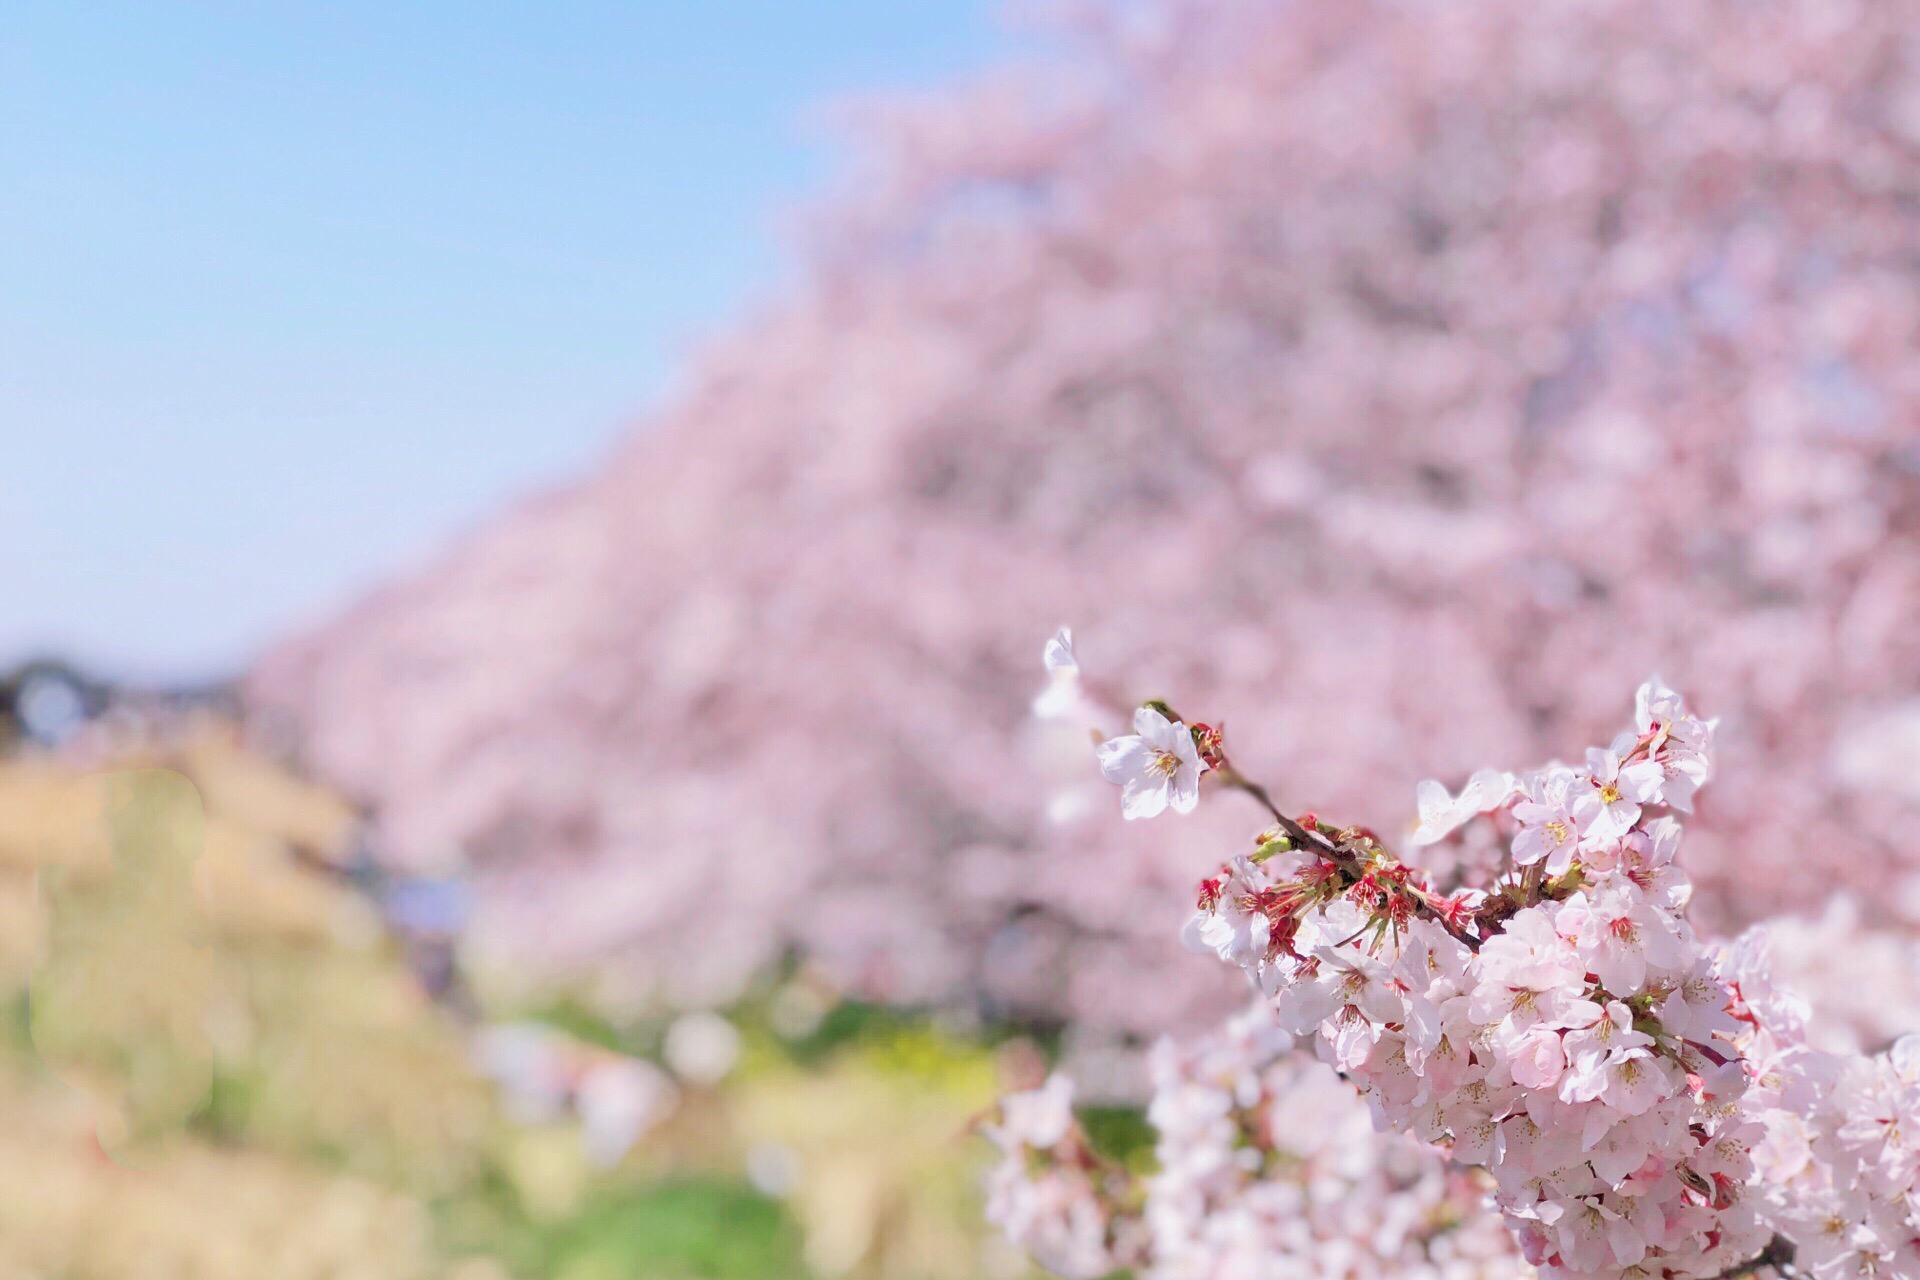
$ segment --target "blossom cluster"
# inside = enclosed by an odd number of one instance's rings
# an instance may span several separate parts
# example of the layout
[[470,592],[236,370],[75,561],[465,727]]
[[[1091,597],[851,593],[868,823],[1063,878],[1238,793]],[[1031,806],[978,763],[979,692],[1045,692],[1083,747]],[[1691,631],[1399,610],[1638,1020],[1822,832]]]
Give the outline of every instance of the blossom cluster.
[[1821,1280],[1911,1280],[1920,1274],[1920,1037],[1902,1036],[1887,1052],[1871,1056],[1817,1049],[1808,1040],[1808,1010],[1797,997],[1774,985],[1771,964],[1772,929],[1752,930],[1727,950],[1726,965],[1738,996],[1735,1009],[1742,1030],[1735,1040],[1755,1080],[1745,1105],[1766,1131],[1752,1153],[1765,1214],[1776,1231],[1794,1243],[1793,1266]]
[[1552,1274],[1714,1276],[1758,1255],[1770,1236],[1744,1192],[1759,1131],[1738,1105],[1748,1080],[1731,1042],[1737,1029],[1711,947],[1696,938],[1683,913],[1692,889],[1674,862],[1682,810],[1711,771],[1712,724],[1690,715],[1673,692],[1651,683],[1639,690],[1634,728],[1575,767],[1556,764],[1522,777],[1481,772],[1456,797],[1424,785],[1416,843],[1434,843],[1483,815],[1507,833],[1513,871],[1493,890],[1440,895],[1363,830],[1335,830],[1279,814],[1253,855],[1236,858],[1205,884],[1189,936],[1255,977],[1284,1029],[1314,1039],[1320,1055],[1361,1088],[1382,1126],[1409,1132],[1492,1174],[1496,1202],[1528,1258]]
[[1147,1182],[1146,1214],[1155,1280],[1217,1280],[1221,1277],[1323,1278],[1327,1280],[1503,1280],[1529,1272],[1497,1216],[1486,1210],[1484,1178],[1407,1137],[1375,1135],[1368,1110],[1347,1085],[1275,1027],[1266,1009],[1254,1009],[1190,1044],[1162,1040],[1153,1057],[1154,1094],[1148,1114],[1157,1131],[1157,1171]]
[[1041,1265],[1072,1280],[1086,1280],[1137,1264],[1142,1257],[1143,1235],[1134,1205],[1137,1195],[1125,1171],[1096,1156],[1073,1114],[1073,1082],[1057,1073],[1039,1087],[1003,1097],[996,1117],[981,1128],[1003,1157],[987,1179],[986,1217]]
[[[1238,1275],[1288,1253],[1288,1242],[1313,1239],[1319,1210],[1272,1171],[1245,1107],[1317,1117],[1301,1129],[1346,1151],[1339,1122],[1304,1077],[1279,1081],[1295,1098],[1264,1093],[1291,1038],[1298,1035],[1365,1100],[1375,1126],[1429,1144],[1430,1157],[1482,1173],[1519,1256],[1548,1276],[1703,1280],[1765,1270],[1818,1277],[1920,1277],[1920,1037],[1907,1037],[1877,1058],[1816,1044],[1806,1006],[1774,982],[1770,935],[1756,930],[1729,947],[1699,936],[1686,916],[1693,888],[1677,862],[1683,815],[1712,774],[1716,723],[1696,716],[1657,680],[1639,688],[1631,727],[1577,765],[1554,763],[1522,776],[1482,769],[1457,792],[1423,782],[1410,843],[1424,850],[1492,837],[1504,857],[1486,884],[1447,883],[1391,854],[1371,830],[1288,813],[1237,769],[1217,728],[1184,722],[1164,701],[1142,705],[1131,733],[1098,745],[1099,772],[1120,788],[1125,818],[1194,810],[1204,781],[1248,794],[1273,820],[1244,853],[1201,882],[1186,941],[1242,969],[1260,994],[1255,1013],[1185,1058],[1171,1080],[1163,1046],[1153,1118],[1162,1131],[1161,1169],[1144,1209],[1156,1267],[1191,1277]],[[1045,714],[1092,706],[1066,631],[1048,644]],[[1294,1271],[1351,1256],[1355,1239],[1379,1239],[1380,1225],[1353,1223]],[[1778,933],[1791,956],[1823,925],[1787,924]],[[1261,1232],[1260,1205],[1285,1206]]]
[[1072,1086],[1058,1074],[1039,1090],[1008,1097],[993,1132],[1004,1152],[991,1184],[990,1215],[1051,1269],[1068,1276],[1094,1277],[1124,1265],[1153,1280],[1513,1280],[1530,1272],[1498,1218],[1484,1208],[1484,1175],[1464,1169],[1417,1140],[1375,1134],[1368,1110],[1346,1084],[1275,1026],[1267,1010],[1257,1007],[1192,1040],[1163,1039],[1152,1052],[1152,1098],[1146,1115],[1156,1131],[1156,1170],[1145,1177],[1109,1167],[1090,1177],[1085,1144],[1067,1112]]

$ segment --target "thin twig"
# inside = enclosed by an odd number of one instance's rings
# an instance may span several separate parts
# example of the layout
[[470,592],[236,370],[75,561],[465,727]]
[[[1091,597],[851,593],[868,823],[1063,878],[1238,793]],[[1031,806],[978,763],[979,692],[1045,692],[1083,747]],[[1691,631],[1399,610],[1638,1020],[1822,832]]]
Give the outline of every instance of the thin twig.
[[[1356,881],[1367,873],[1360,856],[1319,830],[1307,827],[1281,810],[1265,787],[1248,779],[1224,762],[1214,771],[1221,784],[1245,792],[1262,805],[1297,847],[1311,848],[1337,865],[1340,870]],[[1415,884],[1409,883],[1399,886],[1428,917],[1436,921],[1452,936],[1473,951],[1479,951],[1480,941],[1459,927],[1431,892]]]

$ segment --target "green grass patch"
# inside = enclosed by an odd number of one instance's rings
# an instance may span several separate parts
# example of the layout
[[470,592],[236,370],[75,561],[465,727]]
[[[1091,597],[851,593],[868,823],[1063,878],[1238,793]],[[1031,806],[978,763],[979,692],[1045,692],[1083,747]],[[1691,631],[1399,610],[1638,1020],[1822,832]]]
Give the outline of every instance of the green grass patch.
[[527,1222],[511,1205],[511,1193],[499,1186],[441,1207],[442,1242],[452,1254],[482,1253],[498,1258],[525,1280],[792,1280],[805,1275],[801,1231],[782,1206],[741,1183],[720,1179],[688,1179],[604,1189],[577,1213],[551,1225]]

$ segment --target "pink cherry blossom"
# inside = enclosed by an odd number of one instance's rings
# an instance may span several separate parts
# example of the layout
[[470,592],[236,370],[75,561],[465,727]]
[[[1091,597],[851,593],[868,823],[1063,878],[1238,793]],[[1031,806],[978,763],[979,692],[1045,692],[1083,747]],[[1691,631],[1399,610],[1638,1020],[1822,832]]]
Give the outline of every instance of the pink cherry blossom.
[[[952,1003],[1144,1036],[1225,1014],[1239,985],[1171,944],[1196,872],[1244,834],[1204,805],[1177,839],[1109,821],[1080,726],[1031,720],[1033,639],[1070,620],[1082,660],[1188,712],[1230,700],[1237,751],[1297,803],[1397,836],[1419,778],[1457,786],[1483,764],[1567,759],[1616,723],[1621,692],[1652,670],[1721,716],[1710,743],[1724,776],[1687,836],[1696,922],[1724,931],[1849,890],[1872,928],[1905,925],[1899,881],[1919,869],[1920,640],[1918,222],[1908,187],[1920,126],[1915,0],[1374,2],[1370,0],[1145,0],[1071,7],[1061,58],[852,113],[863,149],[840,192],[798,221],[791,287],[716,335],[678,380],[683,389],[577,480],[489,517],[431,561],[264,655],[245,686],[261,733],[368,806],[372,853],[388,866],[470,874],[478,911],[466,952],[490,972],[684,1005],[725,1000],[791,950],[866,997]],[[1421,859],[1491,878],[1511,834],[1471,821]],[[1684,812],[1700,752],[1665,759],[1664,802]],[[1102,977],[1118,967],[1156,976],[1125,990]],[[1659,730],[1654,692],[1632,734]]]
[[[1260,843],[1281,853],[1232,863],[1234,890],[1202,893],[1200,937],[1221,921],[1264,915],[1266,946],[1214,948],[1256,980],[1281,1027],[1311,1039],[1320,1057],[1357,1086],[1382,1128],[1407,1131],[1493,1177],[1496,1204],[1523,1254],[1550,1276],[1703,1280],[1764,1265],[1800,1225],[1743,1191],[1753,1180],[1771,1098],[1752,1085],[1765,1069],[1742,1058],[1740,1008],[1762,998],[1759,980],[1697,939],[1683,912],[1692,897],[1674,860],[1679,826],[1662,804],[1668,756],[1694,751],[1708,776],[1710,743],[1671,692],[1648,685],[1635,704],[1640,730],[1588,755],[1589,768],[1566,785],[1598,796],[1568,859],[1519,859],[1487,889],[1447,892],[1388,852],[1369,831],[1291,818],[1229,762],[1224,741],[1212,742],[1221,788],[1245,791],[1275,822]],[[1524,829],[1557,794],[1569,770],[1554,766],[1501,788],[1503,799],[1479,824]],[[1835,1140],[1860,1146],[1897,1144],[1906,1100],[1884,1095],[1850,1111]],[[1860,1222],[1833,1253],[1837,1265],[1901,1249],[1901,1224]],[[1781,1128],[1773,1168],[1790,1168],[1791,1134]],[[1920,1171],[1920,1159],[1889,1172],[1890,1185],[1907,1185]],[[1451,824],[1445,839],[1470,838]],[[1920,1080],[1920,1047],[1910,1057]]]

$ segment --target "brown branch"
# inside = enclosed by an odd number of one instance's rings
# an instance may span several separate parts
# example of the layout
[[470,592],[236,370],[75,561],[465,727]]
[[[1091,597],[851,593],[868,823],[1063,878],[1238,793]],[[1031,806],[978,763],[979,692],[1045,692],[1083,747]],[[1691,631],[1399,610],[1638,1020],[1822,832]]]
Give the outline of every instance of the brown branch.
[[1727,1269],[1709,1280],[1733,1280],[1753,1273],[1764,1267],[1772,1267],[1785,1276],[1794,1276],[1798,1274],[1793,1265],[1797,1251],[1793,1243],[1782,1236],[1775,1234],[1763,1250],[1751,1260]]
[[[1307,827],[1281,810],[1265,787],[1248,779],[1223,760],[1214,771],[1220,783],[1248,794],[1266,810],[1296,846],[1317,852],[1332,862],[1352,880],[1357,881],[1366,874],[1366,868],[1360,856],[1339,841],[1316,829]],[[1422,914],[1440,924],[1452,936],[1473,951],[1479,951],[1481,941],[1459,927],[1431,892],[1417,885],[1409,883],[1399,887],[1421,910]]]

